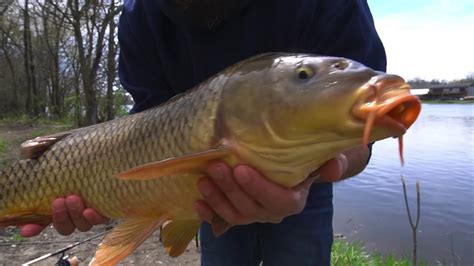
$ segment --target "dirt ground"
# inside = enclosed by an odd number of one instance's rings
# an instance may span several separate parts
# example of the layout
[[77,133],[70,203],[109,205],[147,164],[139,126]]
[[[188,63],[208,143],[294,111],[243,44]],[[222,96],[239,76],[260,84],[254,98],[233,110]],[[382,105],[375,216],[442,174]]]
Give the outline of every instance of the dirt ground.
[[[37,258],[46,254],[52,253],[69,245],[105,231],[107,226],[96,226],[92,231],[84,233],[76,232],[69,236],[60,236],[54,229],[50,228],[46,229],[41,235],[28,239],[19,240],[17,229],[9,228],[0,232],[0,265],[20,265],[29,261]],[[159,240],[159,234],[157,231],[153,236],[146,240],[134,253],[121,263],[121,265],[200,265],[200,253],[194,242],[190,243],[184,254],[177,258],[172,258],[167,255]],[[82,244],[66,252],[69,257],[77,256],[81,262],[80,265],[87,265],[92,258],[102,237],[98,238]],[[32,265],[54,265],[60,257],[59,255],[44,260]]]
[[[34,259],[49,253],[52,253],[74,243],[99,234],[110,228],[112,225],[95,226],[92,230],[86,233],[76,232],[69,236],[60,236],[54,229],[50,227],[44,230],[42,234],[36,237],[26,239],[19,236],[18,229],[14,228],[0,229],[0,266],[7,265],[20,265]],[[184,254],[177,258],[171,258],[165,253],[164,249],[159,240],[159,233],[155,232],[153,236],[146,240],[134,253],[121,263],[121,265],[200,265],[200,252],[196,245],[195,241],[191,242]],[[0,141],[6,142],[6,150],[4,154],[0,154],[0,169],[10,161],[18,157],[19,153],[19,146],[23,141],[34,137],[39,134],[42,135],[64,130],[64,126],[58,125],[46,125],[40,126],[32,124],[4,123],[0,123]],[[98,245],[103,237],[102,236],[82,244],[66,252],[70,257],[77,256],[81,262],[80,265],[87,265],[92,258]],[[54,256],[32,265],[54,265],[58,260],[60,256]]]

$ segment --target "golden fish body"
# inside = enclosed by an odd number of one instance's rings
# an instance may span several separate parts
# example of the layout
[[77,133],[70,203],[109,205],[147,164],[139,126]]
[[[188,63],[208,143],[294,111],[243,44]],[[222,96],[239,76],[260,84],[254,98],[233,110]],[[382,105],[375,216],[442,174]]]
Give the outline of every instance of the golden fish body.
[[181,156],[209,149],[215,140],[212,116],[215,115],[218,101],[212,99],[219,96],[219,90],[211,88],[207,90],[195,90],[186,97],[181,98],[161,108],[155,108],[147,111],[76,131],[53,145],[41,156],[32,160],[22,160],[6,169],[1,176],[2,196],[0,203],[0,217],[14,213],[32,210],[39,214],[49,215],[51,199],[71,194],[80,194],[87,203],[108,217],[121,217],[147,215],[187,207],[183,202],[189,203],[197,198],[195,186],[195,177],[180,178],[166,177],[154,180],[136,181],[127,181],[116,179],[114,175],[134,167],[148,163]]
[[[387,110],[379,117],[386,117],[391,127],[375,125],[370,141],[397,135],[413,123],[419,111],[419,102],[410,95],[402,78],[381,74],[349,59],[288,54],[265,54],[248,59],[227,69],[183,95],[155,108],[108,122],[50,137],[41,138],[26,143],[24,149],[30,159],[23,159],[6,168],[0,175],[0,227],[36,222],[50,223],[51,219],[50,203],[56,198],[72,194],[79,194],[88,205],[109,218],[129,218],[107,237],[96,254],[94,262],[98,264],[114,264],[127,256],[163,222],[172,220],[163,230],[164,245],[172,257],[181,254],[198,229],[201,222],[194,210],[194,202],[201,197],[196,185],[209,161],[222,159],[233,165],[244,163],[252,165],[268,178],[289,188],[301,182],[324,162],[343,151],[361,143],[366,116],[385,106]],[[396,112],[387,105],[402,106]],[[378,86],[382,89],[376,94],[370,91]]]

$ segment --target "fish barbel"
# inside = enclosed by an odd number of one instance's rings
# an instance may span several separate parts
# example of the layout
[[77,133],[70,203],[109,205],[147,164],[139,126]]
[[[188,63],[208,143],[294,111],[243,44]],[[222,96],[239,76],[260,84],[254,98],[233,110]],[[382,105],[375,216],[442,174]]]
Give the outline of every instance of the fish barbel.
[[251,165],[268,178],[283,186],[292,187],[300,183],[323,163],[349,148],[389,137],[401,137],[417,118],[421,105],[417,97],[410,95],[409,87],[402,78],[375,71],[350,59],[302,54],[272,54],[255,56],[229,67],[186,93],[152,109],[100,124],[30,140],[22,145],[22,159],[5,168],[0,174],[0,227],[24,225],[30,223],[47,224],[51,222],[51,204],[54,199],[72,194],[80,195],[87,205],[107,217],[125,219],[104,240],[97,251],[93,262],[98,265],[118,263],[132,252],[157,228],[166,223],[162,233],[163,244],[171,257],[180,255],[199,229],[201,222],[193,206],[201,196],[195,183],[204,175],[206,166],[211,160],[222,159],[232,166],[243,163]]

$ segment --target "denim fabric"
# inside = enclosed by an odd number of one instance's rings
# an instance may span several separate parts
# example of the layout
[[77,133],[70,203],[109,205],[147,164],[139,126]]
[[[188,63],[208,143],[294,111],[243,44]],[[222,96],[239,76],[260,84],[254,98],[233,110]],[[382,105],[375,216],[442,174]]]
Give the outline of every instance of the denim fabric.
[[201,262],[203,266],[251,266],[258,265],[263,261],[263,266],[279,266],[296,265],[301,266],[318,265],[330,265],[330,255],[333,237],[332,224],[333,209],[332,202],[332,184],[314,184],[311,189],[306,206],[302,213],[285,218],[280,224],[260,223],[234,227],[219,238],[214,237],[209,224],[205,224],[201,227],[200,236],[202,249]]

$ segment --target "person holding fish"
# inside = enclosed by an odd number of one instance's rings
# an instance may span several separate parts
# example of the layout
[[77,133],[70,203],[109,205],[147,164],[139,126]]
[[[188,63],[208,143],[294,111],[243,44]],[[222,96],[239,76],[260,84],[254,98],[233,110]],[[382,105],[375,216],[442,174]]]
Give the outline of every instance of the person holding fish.
[[[360,62],[376,70],[385,71],[386,63],[384,48],[377,34],[367,1],[319,0],[278,0],[264,1],[242,0],[191,1],[183,0],[127,0],[124,4],[119,27],[120,56],[119,74],[122,85],[133,96],[135,103],[131,113],[141,112],[162,103],[174,96],[191,88],[230,65],[253,55],[270,52],[285,52],[317,54],[349,58]],[[361,145],[346,151],[325,163],[302,183],[292,188],[287,188],[270,181],[250,165],[239,165],[232,168],[222,161],[214,161],[207,166],[207,176],[199,179],[198,186],[203,198],[195,203],[195,210],[205,222],[200,229],[202,248],[202,265],[258,265],[262,260],[265,265],[329,265],[333,238],[332,223],[332,183],[356,175],[364,169],[370,157],[370,149]],[[93,225],[105,223],[107,219],[85,205],[79,196],[72,195],[54,201],[52,205],[54,226],[59,233],[67,235],[75,230],[88,231]],[[21,232],[22,236],[35,236],[44,229],[44,225],[29,224],[24,226]]]

